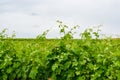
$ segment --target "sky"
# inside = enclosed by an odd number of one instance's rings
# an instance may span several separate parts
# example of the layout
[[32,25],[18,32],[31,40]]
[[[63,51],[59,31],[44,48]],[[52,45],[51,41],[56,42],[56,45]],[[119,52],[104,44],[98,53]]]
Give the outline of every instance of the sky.
[[55,21],[59,20],[63,22],[65,24],[71,27],[77,25],[81,26],[80,27],[76,32],[79,34],[81,32],[85,29],[91,26],[95,26],[102,25],[101,29],[101,33],[103,34],[114,35],[120,35],[120,0],[0,0],[0,31],[6,28],[8,29],[8,34],[11,34],[13,30],[16,34],[16,37],[21,38],[34,38],[38,35],[45,31],[45,30],[49,29],[50,31],[47,36],[49,38],[56,38],[61,35],[59,35],[58,27],[58,23]]

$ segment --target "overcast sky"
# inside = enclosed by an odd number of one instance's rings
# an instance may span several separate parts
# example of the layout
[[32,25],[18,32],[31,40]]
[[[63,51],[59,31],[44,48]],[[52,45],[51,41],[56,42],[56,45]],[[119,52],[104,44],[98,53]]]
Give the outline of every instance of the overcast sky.
[[104,26],[100,29],[103,31],[101,31],[102,33],[111,34],[120,34],[120,0],[0,0],[0,31],[5,28],[7,28],[10,34],[13,31],[17,32],[16,33],[16,37],[35,37],[39,34],[48,29],[50,29],[50,31],[47,36],[51,38],[54,37],[58,37],[58,25],[56,21],[56,20],[60,20],[61,21],[69,26],[80,25],[80,30],[77,31],[77,33],[82,30],[89,26],[97,25],[101,24]]

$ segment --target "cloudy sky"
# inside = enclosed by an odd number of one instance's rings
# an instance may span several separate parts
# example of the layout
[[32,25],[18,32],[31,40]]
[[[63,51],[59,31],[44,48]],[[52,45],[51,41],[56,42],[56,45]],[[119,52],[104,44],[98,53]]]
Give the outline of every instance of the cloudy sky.
[[56,21],[59,20],[68,25],[69,26],[79,25],[81,26],[79,30],[77,30],[77,34],[78,33],[86,28],[90,26],[99,25],[103,25],[101,29],[102,30],[101,33],[112,34],[120,34],[120,0],[0,0],[0,31],[5,28],[7,28],[9,33],[9,34],[13,31],[17,32],[16,33],[16,37],[35,37],[39,34],[48,29],[50,29],[50,31],[47,36],[50,38],[56,37],[60,36],[58,34],[58,25]]

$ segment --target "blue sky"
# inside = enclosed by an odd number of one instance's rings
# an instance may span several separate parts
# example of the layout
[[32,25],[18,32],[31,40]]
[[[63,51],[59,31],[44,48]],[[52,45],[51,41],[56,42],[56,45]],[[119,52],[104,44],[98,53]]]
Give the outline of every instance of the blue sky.
[[16,33],[16,37],[35,37],[39,34],[48,29],[50,29],[50,31],[47,36],[48,37],[50,38],[57,37],[59,36],[58,31],[58,25],[56,21],[57,20],[61,20],[61,21],[69,26],[79,25],[81,26],[79,30],[77,30],[77,34],[78,33],[88,27],[91,26],[102,24],[104,26],[100,29],[102,30],[101,33],[109,34],[111,35],[120,34],[120,0],[58,0],[60,1],[56,0],[0,0],[0,31],[5,28],[7,28],[9,33],[9,34],[13,31],[17,32]]

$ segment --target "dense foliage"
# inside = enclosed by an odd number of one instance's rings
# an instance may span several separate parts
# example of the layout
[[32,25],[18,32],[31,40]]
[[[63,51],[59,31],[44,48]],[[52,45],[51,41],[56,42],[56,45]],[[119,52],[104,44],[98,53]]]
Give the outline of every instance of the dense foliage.
[[60,33],[64,35],[60,38],[62,39],[54,40],[56,39],[50,40],[46,39],[46,35],[48,31],[48,30],[41,35],[37,36],[37,38],[33,40],[16,40],[12,39],[5,34],[5,30],[3,30],[0,34],[0,80],[120,80],[120,40],[118,39],[114,39],[116,40],[109,38],[103,39],[99,39],[99,28],[97,31],[93,31],[90,27],[90,29],[86,29],[83,33],[79,34],[81,39],[73,39],[73,34],[75,33],[72,31],[80,26],[75,26],[68,31],[65,31],[68,27],[62,23],[63,22],[58,21],[60,30]]

